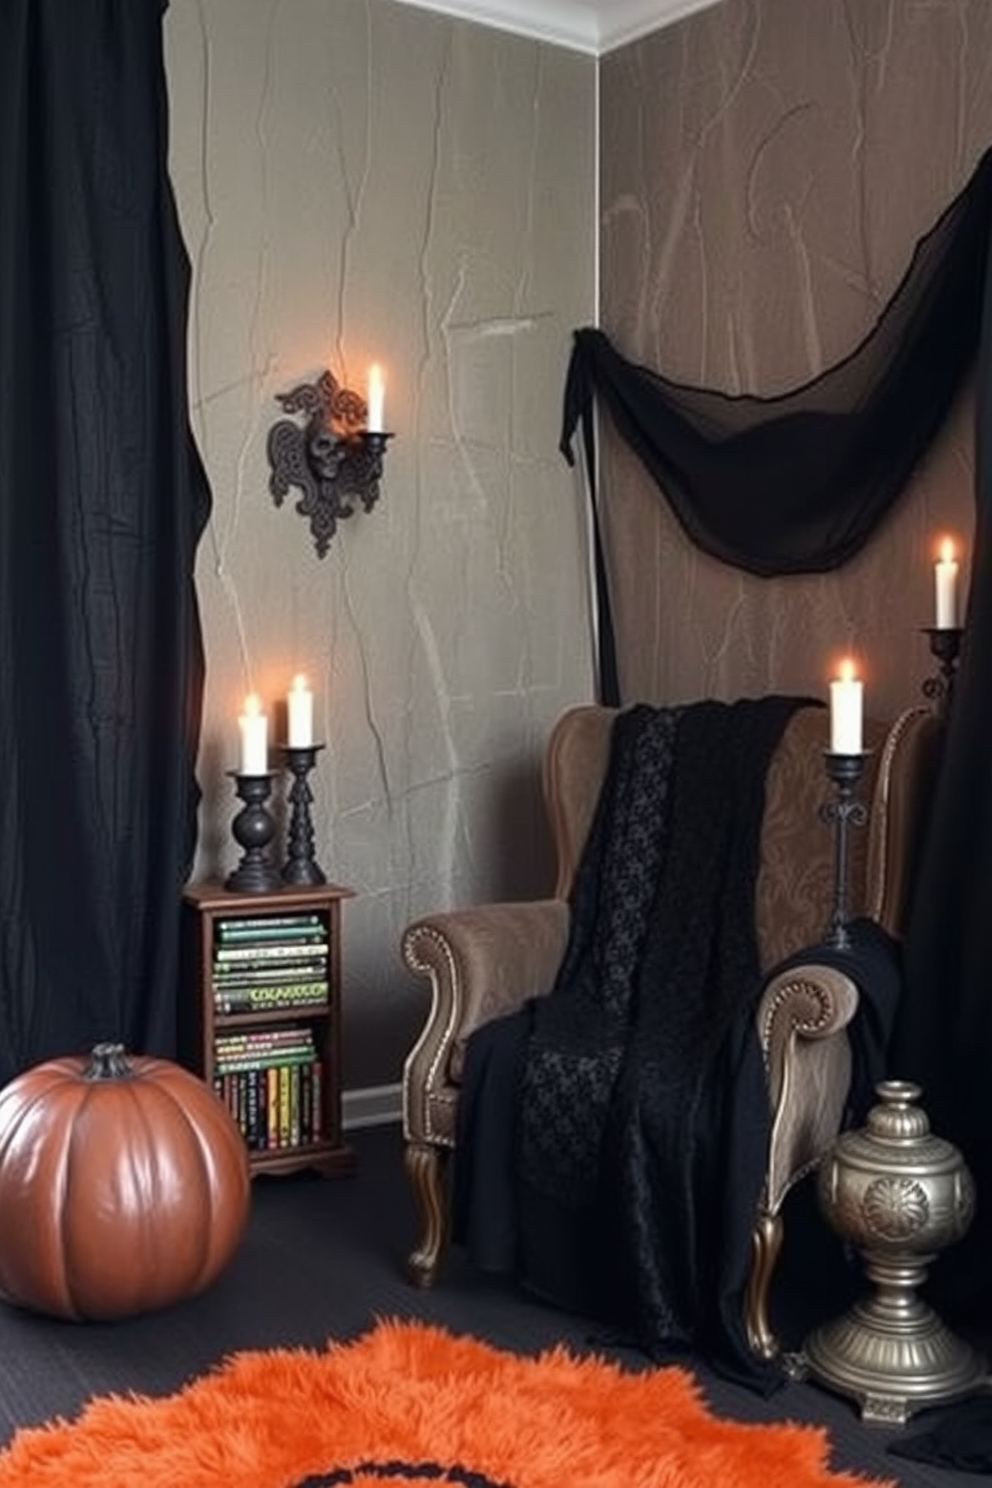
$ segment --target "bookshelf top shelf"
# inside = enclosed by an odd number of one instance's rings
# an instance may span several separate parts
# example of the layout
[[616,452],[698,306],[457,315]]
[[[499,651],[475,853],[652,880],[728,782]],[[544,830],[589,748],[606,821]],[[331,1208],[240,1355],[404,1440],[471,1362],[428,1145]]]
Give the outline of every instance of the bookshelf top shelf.
[[203,912],[232,912],[241,913],[278,911],[290,904],[302,906],[320,906],[332,901],[354,897],[354,890],[337,884],[327,883],[315,886],[290,886],[280,889],[256,893],[229,891],[222,883],[206,881],[187,885],[183,892],[183,901]]

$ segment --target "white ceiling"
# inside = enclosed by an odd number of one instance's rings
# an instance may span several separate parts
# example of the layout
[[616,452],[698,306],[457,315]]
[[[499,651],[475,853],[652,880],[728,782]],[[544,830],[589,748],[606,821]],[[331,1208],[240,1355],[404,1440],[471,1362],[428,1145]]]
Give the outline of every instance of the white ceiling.
[[399,0],[405,4],[479,22],[490,26],[596,55],[601,54],[719,1],[715,0]]

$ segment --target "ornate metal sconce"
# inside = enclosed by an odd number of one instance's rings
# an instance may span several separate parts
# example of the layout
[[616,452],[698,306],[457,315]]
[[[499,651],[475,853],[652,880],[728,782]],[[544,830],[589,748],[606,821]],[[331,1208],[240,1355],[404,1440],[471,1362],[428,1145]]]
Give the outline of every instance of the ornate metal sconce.
[[352,516],[358,503],[369,513],[378,500],[385,450],[390,434],[366,428],[367,405],[359,395],[339,385],[330,371],[324,371],[315,383],[305,383],[276,398],[286,415],[303,415],[302,426],[291,417],[278,420],[270,430],[266,448],[271,469],[269,488],[276,505],[281,506],[291,486],[303,492],[295,510],[308,519],[318,556],[324,558],[339,521]]

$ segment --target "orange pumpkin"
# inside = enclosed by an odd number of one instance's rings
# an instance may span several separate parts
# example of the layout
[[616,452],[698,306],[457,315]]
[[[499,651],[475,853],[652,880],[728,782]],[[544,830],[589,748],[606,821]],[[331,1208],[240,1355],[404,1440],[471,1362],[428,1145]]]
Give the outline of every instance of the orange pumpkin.
[[126,1058],[121,1045],[101,1044],[88,1057],[57,1058],[28,1069],[0,1091],[0,1296],[21,1306],[70,1319],[112,1319],[161,1308],[202,1290],[217,1276],[236,1249],[249,1214],[250,1184],[246,1147],[231,1115],[202,1080],[170,1061],[146,1057]]

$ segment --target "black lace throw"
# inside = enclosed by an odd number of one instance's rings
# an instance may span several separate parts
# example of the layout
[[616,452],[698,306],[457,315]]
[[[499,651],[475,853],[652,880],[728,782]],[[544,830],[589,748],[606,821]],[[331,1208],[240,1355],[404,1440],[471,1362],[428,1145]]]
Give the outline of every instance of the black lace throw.
[[609,1322],[657,1358],[694,1348],[753,1382],[762,1368],[747,1356],[740,1320],[748,1247],[763,1178],[769,1109],[753,1016],[760,985],[754,899],[767,764],[799,699],[775,697],[728,704],[707,701],[671,710],[638,706],[618,716],[607,778],[573,892],[570,942],[554,989],[522,1011],[483,1026],[469,1041],[459,1113],[452,1231],[478,1265],[516,1272],[525,1285],[550,1301]]
[[[623,358],[600,329],[577,330],[566,380],[560,448],[571,464],[575,431],[581,423],[595,521],[593,405],[596,397],[652,476],[692,542],[716,558],[762,576],[824,571],[839,567],[857,553],[904,490],[911,473],[942,425],[978,349],[992,207],[992,152],[985,153],[967,185],[916,247],[902,280],[872,330],[846,358],[817,377],[778,396],[735,395],[681,384]],[[604,702],[618,702],[610,607],[598,531],[594,528],[601,626],[601,695]]]

